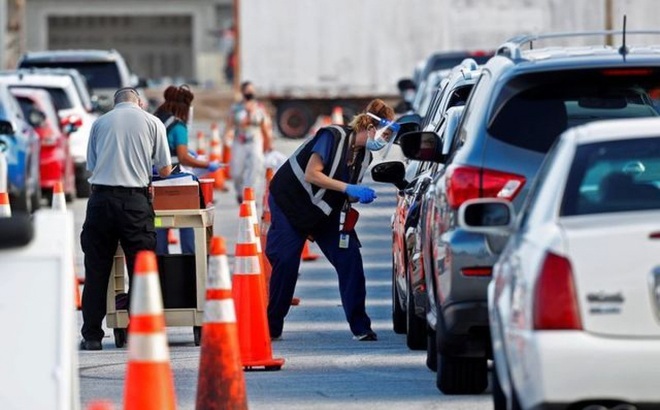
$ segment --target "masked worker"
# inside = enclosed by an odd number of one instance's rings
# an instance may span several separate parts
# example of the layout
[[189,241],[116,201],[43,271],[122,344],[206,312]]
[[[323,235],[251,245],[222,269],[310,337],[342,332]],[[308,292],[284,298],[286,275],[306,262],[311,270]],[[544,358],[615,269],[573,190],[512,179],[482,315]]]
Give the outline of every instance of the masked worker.
[[351,202],[370,203],[376,198],[374,190],[360,183],[372,158],[371,151],[381,150],[393,142],[399,125],[393,122],[394,110],[378,98],[369,103],[365,112],[356,116],[348,126],[333,125],[320,129],[314,137],[303,143],[274,176],[269,188],[270,192],[269,203],[271,214],[271,224],[267,237],[266,254],[272,266],[272,273],[269,291],[268,317],[271,339],[278,339],[282,334],[284,319],[288,312],[295,289],[303,246],[308,237],[313,238],[335,269],[338,276],[340,295],[346,318],[355,339],[362,341],[376,341],[377,337],[365,308],[366,288],[359,241],[353,227],[358,214],[351,206]]
[[232,106],[227,122],[224,141],[232,140],[232,154],[230,166],[238,203],[242,202],[243,187],[252,187],[255,191],[259,189],[265,172],[264,163],[264,152],[269,152],[272,147],[272,123],[270,117],[262,104],[255,99],[255,90],[252,82],[246,81],[241,84],[242,101]]
[[[156,110],[154,115],[160,119],[166,127],[168,146],[170,151],[174,173],[183,172],[191,173],[197,176],[202,176],[215,171],[220,167],[219,162],[200,159],[193,155],[188,148],[188,129],[187,124],[189,119],[191,104],[195,96],[187,85],[180,86],[168,86],[164,92],[164,101]],[[187,254],[195,253],[193,228],[180,228],[181,248],[182,253]],[[156,254],[169,254],[168,246],[167,229],[156,229],[157,239]]]

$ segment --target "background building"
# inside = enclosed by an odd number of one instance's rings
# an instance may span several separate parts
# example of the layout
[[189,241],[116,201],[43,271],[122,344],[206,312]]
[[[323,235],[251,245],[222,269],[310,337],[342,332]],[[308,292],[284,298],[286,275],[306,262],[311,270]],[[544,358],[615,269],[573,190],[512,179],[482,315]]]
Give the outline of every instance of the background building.
[[25,11],[25,51],[34,51],[53,49],[81,49],[85,48],[116,49],[124,56],[130,67],[139,77],[157,80],[170,78],[188,82],[193,80],[209,85],[224,85],[224,72],[226,57],[231,47],[231,43],[225,34],[231,26],[232,16],[232,0],[112,0],[27,0]]

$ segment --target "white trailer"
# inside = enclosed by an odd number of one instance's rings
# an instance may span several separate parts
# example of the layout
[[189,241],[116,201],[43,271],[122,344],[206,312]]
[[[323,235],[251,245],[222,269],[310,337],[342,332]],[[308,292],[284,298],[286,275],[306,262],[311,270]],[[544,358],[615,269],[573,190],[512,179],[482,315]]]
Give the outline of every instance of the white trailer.
[[235,0],[238,15],[239,79],[253,81],[260,95],[268,97],[276,109],[276,122],[283,135],[296,138],[304,137],[319,113],[329,115],[334,105],[343,106],[345,116],[362,109],[372,97],[397,98],[396,84],[399,79],[412,76],[415,64],[434,52],[464,50],[492,50],[509,37],[526,32],[602,29],[604,22],[603,5],[592,2],[565,0],[534,2],[526,0]]

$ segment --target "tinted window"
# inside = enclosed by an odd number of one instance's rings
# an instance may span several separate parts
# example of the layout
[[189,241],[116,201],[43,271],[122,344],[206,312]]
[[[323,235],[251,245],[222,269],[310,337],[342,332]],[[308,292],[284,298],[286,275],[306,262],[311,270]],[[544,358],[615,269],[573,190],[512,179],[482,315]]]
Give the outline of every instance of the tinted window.
[[547,152],[559,134],[569,127],[600,119],[644,117],[659,115],[652,97],[660,90],[660,74],[659,70],[643,68],[625,70],[605,69],[573,70],[523,75],[509,82],[503,89],[494,107],[488,129],[492,136],[507,143],[526,149],[539,152]]
[[17,100],[25,117],[27,118],[32,110],[37,108],[35,105],[34,101],[26,97],[16,97]]
[[69,68],[78,70],[85,78],[88,84],[92,89],[101,88],[121,88],[121,83],[119,71],[115,63],[111,62],[60,62],[56,61],[50,62],[32,62],[26,61],[21,64],[21,67],[56,68]]
[[656,209],[660,209],[660,137],[625,140],[584,145],[578,148],[570,172],[562,204],[561,215],[565,216]]
[[34,88],[46,90],[50,95],[54,105],[57,110],[68,109],[74,107],[64,89],[60,88],[50,87],[45,87],[37,86],[33,87],[28,85],[21,85],[20,88]]

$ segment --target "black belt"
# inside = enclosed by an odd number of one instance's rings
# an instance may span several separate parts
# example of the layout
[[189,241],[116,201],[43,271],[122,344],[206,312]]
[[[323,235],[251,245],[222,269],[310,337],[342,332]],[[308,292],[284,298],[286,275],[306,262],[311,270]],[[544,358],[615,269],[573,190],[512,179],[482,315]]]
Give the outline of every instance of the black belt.
[[112,186],[104,185],[92,184],[92,192],[109,192],[122,193],[127,194],[125,193],[131,194],[135,193],[148,194],[148,187],[134,187]]

